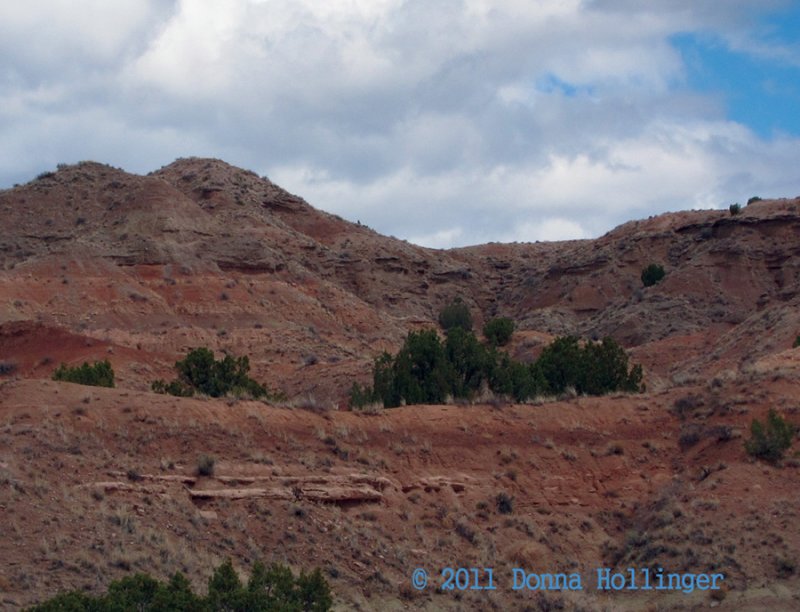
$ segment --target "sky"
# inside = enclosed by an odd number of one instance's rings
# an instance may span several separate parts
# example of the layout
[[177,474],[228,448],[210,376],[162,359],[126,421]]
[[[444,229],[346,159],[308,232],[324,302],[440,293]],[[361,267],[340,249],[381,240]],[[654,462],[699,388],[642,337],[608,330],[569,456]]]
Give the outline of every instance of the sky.
[[727,207],[752,197],[800,196],[800,3],[796,0],[114,0],[28,0],[0,4],[0,188],[26,182],[61,163],[95,160],[143,175],[183,156],[214,157],[259,173],[320,208],[410,242],[439,249],[481,243],[595,238],[626,221],[675,210]]

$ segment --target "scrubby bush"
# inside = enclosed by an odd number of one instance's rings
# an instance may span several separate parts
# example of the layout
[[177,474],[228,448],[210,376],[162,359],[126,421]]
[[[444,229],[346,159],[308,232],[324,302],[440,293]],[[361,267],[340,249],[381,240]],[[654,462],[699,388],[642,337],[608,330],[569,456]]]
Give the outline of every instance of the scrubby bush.
[[212,476],[214,472],[214,469],[216,461],[214,457],[207,455],[203,455],[198,459],[197,470],[197,474],[200,476]]
[[16,363],[6,361],[2,361],[0,364],[0,376],[4,375],[8,375],[12,373],[16,370]]
[[489,320],[485,325],[483,329],[484,336],[489,344],[493,346],[504,346],[509,342],[513,334],[515,326],[512,319],[505,317],[500,317]]
[[757,196],[752,196],[754,197],[750,197],[747,201],[747,205],[749,205],[751,204],[762,200],[762,198]]
[[729,205],[729,211],[731,216],[735,216],[739,214],[741,211],[741,205],[737,203]]
[[776,462],[782,458],[785,452],[791,445],[795,431],[795,427],[778,414],[774,409],[770,409],[764,424],[754,418],[751,424],[751,438],[745,442],[745,449],[750,456],[770,462]]
[[500,514],[509,514],[513,512],[513,497],[504,492],[501,493],[495,498],[497,509]]
[[190,582],[179,571],[167,582],[161,582],[146,574],[137,574],[111,583],[106,594],[95,596],[78,591],[62,594],[32,608],[30,612],[46,612],[147,610],[167,612],[250,612],[258,610],[274,610],[324,612],[331,609],[333,603],[330,587],[318,568],[310,574],[301,573],[297,578],[287,566],[275,564],[268,568],[260,562],[255,562],[247,584],[242,583],[229,559],[217,568],[208,582],[208,595],[202,596],[193,593]]
[[438,319],[440,325],[445,332],[448,332],[452,329],[458,327],[466,331],[471,331],[473,327],[472,318],[468,307],[459,297],[442,309]]
[[795,340],[793,344],[793,348],[797,348],[800,347],[800,335],[798,335]]
[[101,361],[97,361],[90,365],[86,361],[80,366],[70,367],[62,363],[55,371],[52,377],[53,380],[75,383],[85,385],[114,388],[115,384],[115,377],[113,369],[108,359]]
[[654,285],[662,280],[665,275],[665,269],[659,264],[652,263],[642,270],[641,279],[644,286],[649,287]]
[[188,397],[198,392],[212,397],[220,397],[230,394],[237,396],[249,396],[255,398],[271,396],[267,389],[248,376],[250,366],[248,357],[234,357],[227,355],[219,360],[215,360],[213,352],[207,348],[197,348],[190,351],[186,358],[174,364],[179,378],[168,383],[160,379],[152,382],[152,390],[158,393],[166,393],[177,396]]

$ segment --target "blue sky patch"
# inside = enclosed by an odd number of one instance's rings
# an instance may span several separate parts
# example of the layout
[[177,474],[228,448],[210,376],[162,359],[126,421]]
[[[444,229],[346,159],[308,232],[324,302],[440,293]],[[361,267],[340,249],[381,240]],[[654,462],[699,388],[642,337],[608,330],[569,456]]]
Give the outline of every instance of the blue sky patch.
[[692,90],[722,96],[727,106],[728,118],[748,126],[762,137],[769,138],[782,134],[800,136],[800,6],[795,6],[791,10],[762,19],[754,31],[759,36],[749,45],[743,45],[743,49],[734,49],[721,37],[709,34],[686,33],[673,36],[670,41],[683,57],[687,76],[687,85]]

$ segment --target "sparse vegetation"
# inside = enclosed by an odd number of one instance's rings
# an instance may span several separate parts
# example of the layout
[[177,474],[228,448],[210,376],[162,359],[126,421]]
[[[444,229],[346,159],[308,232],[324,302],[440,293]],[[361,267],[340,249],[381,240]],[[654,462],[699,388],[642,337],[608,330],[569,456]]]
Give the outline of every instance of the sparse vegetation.
[[500,317],[489,320],[485,325],[483,329],[484,336],[489,344],[493,346],[504,346],[509,342],[513,334],[515,326],[513,320],[507,317]]
[[276,563],[268,568],[260,562],[255,562],[247,584],[241,582],[231,563],[228,559],[216,569],[208,582],[208,593],[205,597],[195,594],[188,579],[178,571],[168,582],[161,582],[146,574],[137,574],[111,583],[106,594],[94,596],[78,591],[61,594],[32,608],[30,612],[57,612],[87,610],[142,610],[211,612],[221,610],[232,612],[248,612],[256,610],[277,610],[322,612],[332,609],[331,589],[318,568],[309,574],[301,573],[297,578],[288,567]]
[[90,365],[85,361],[81,366],[69,367],[63,363],[57,368],[52,377],[53,380],[92,386],[106,387],[113,388],[115,385],[115,377],[113,369],[108,359],[101,361],[97,361]]
[[766,421],[763,425],[759,420],[753,419],[751,426],[751,438],[745,442],[745,449],[750,456],[773,463],[779,461],[790,446],[795,432],[795,427],[778,414],[773,408],[769,410]]
[[186,358],[174,364],[179,375],[177,379],[168,383],[161,379],[154,381],[151,386],[153,391],[183,397],[189,397],[198,392],[212,397],[220,397],[230,394],[237,397],[246,396],[254,398],[273,397],[267,389],[248,376],[250,366],[248,357],[234,357],[227,355],[219,360],[215,360],[213,352],[207,348],[197,348],[190,351]]
[[795,340],[793,344],[793,348],[797,348],[800,347],[800,335],[798,335]]
[[729,205],[729,211],[731,216],[735,216],[741,213],[741,208],[742,208],[740,204],[736,203]]
[[650,263],[646,268],[644,268],[641,274],[641,281],[645,287],[649,287],[655,285],[663,279],[665,275],[665,271],[662,265],[654,263]]
[[763,201],[762,200],[762,198],[758,196],[751,196],[747,201],[747,205],[749,205],[755,202]]

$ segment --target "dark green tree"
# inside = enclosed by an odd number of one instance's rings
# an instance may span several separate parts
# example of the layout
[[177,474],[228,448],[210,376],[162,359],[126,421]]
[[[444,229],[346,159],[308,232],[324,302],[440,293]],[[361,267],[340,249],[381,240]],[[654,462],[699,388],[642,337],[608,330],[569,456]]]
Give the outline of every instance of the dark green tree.
[[663,279],[665,275],[665,269],[659,264],[651,263],[645,268],[643,270],[641,274],[641,281],[645,287],[649,287],[655,285]]
[[583,348],[581,372],[576,385],[578,392],[590,395],[599,395],[615,391],[637,392],[641,390],[642,373],[641,366],[637,365],[628,370],[628,356],[619,344],[610,337],[606,337],[600,343],[590,342],[586,343]]
[[512,397],[516,401],[524,401],[548,391],[548,384],[538,363],[527,364],[511,359],[509,355],[503,352],[495,355],[490,376],[490,389],[496,393]]
[[332,597],[329,585],[322,575],[321,570],[318,568],[309,574],[301,573],[297,580],[298,598],[302,611],[313,612],[324,612],[330,609],[333,603]]
[[208,593],[207,600],[213,610],[240,610],[244,604],[244,594],[243,586],[239,578],[234,569],[231,561],[228,559],[215,570],[208,582]]
[[513,334],[515,326],[512,319],[505,317],[499,317],[490,320],[485,325],[483,329],[484,336],[490,345],[497,347],[507,345]]
[[[394,359],[394,380],[397,395],[408,404],[432,403],[441,404],[451,392],[452,373],[443,347],[435,330],[422,330],[409,333],[403,346]],[[386,407],[393,405],[385,403]]]
[[477,339],[475,335],[457,327],[450,330],[445,341],[445,358],[448,366],[443,366],[443,376],[446,380],[445,384],[449,392],[453,397],[466,398],[472,397],[479,390],[489,374],[491,357],[488,351]]
[[546,381],[549,392],[556,394],[561,394],[570,386],[577,390],[581,376],[581,371],[584,366],[582,351],[576,336],[566,336],[557,338],[543,350],[537,362],[543,376]]

